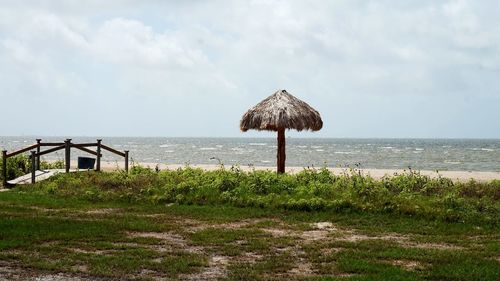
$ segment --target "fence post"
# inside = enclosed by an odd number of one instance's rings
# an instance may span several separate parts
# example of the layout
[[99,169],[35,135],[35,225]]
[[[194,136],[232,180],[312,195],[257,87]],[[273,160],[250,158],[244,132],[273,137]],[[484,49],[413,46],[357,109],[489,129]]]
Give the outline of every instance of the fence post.
[[123,151],[125,152],[125,169],[126,173],[128,173],[129,167],[129,151],[127,150]]
[[36,161],[36,169],[39,170],[40,170],[40,156],[38,155],[40,152],[40,147],[41,139],[36,139],[37,143],[38,144],[36,154],[37,152]]
[[6,188],[7,186],[7,150],[3,150],[2,153],[2,171],[3,181],[2,179],[3,184],[3,188]]
[[100,171],[101,165],[100,166],[101,162],[101,143],[102,139],[97,139],[97,152],[96,167],[96,171]]
[[31,183],[34,184],[35,182],[35,181],[36,173],[35,175],[36,169],[36,151],[32,150],[31,153]]
[[70,153],[71,143],[71,139],[66,139],[65,142],[65,167],[66,173],[69,173],[70,167]]

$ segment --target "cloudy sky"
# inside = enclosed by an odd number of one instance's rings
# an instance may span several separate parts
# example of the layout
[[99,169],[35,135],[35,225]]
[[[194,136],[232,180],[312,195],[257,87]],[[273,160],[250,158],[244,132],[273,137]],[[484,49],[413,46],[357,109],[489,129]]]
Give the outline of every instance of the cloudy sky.
[[290,134],[297,137],[429,137],[500,138],[500,0],[411,1],[358,1],[354,0],[336,1],[94,1],[0,1],[0,135],[91,136],[221,136],[225,137],[272,136],[265,133],[239,131],[239,120],[246,110],[278,89],[284,89],[307,102],[321,113],[324,123],[323,131]]

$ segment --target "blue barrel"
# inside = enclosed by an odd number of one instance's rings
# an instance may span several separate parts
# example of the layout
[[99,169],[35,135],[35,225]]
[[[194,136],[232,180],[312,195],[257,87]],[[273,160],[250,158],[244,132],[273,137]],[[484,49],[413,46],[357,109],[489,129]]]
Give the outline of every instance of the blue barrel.
[[95,161],[97,161],[93,158],[87,157],[78,157],[78,169],[94,169]]

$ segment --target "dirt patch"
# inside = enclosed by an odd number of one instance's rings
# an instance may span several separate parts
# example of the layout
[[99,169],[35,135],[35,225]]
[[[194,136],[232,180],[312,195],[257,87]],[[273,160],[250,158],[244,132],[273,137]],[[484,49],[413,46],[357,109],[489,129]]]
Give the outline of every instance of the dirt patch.
[[31,207],[26,207],[29,209],[42,212],[56,212],[69,211],[69,209],[59,208],[55,209],[42,207],[36,206],[29,206]]
[[310,225],[316,229],[325,230],[329,230],[334,231],[332,230],[337,230],[331,222],[317,222]]
[[152,280],[164,280],[165,276],[159,272],[153,270],[147,269],[142,269],[139,275],[139,276],[144,277],[146,277]]
[[264,222],[271,221],[281,223],[281,222],[277,220],[263,219],[246,219],[238,221],[237,221],[220,224],[216,226],[219,227],[229,229],[236,229],[248,227]]
[[460,250],[465,248],[458,246],[449,244],[437,243],[429,243],[425,242],[423,243],[411,241],[411,237],[398,234],[394,233],[390,233],[385,235],[379,236],[370,236],[362,234],[358,234],[353,231],[342,231],[342,237],[337,238],[334,240],[340,241],[353,242],[355,243],[360,241],[373,240],[381,240],[386,241],[393,242],[403,247],[410,248],[432,249],[449,250]]
[[270,234],[274,237],[282,237],[293,236],[297,236],[297,234],[291,231],[279,228],[263,228],[259,229],[265,232]]
[[103,208],[99,209],[89,210],[84,212],[85,214],[94,215],[109,214],[113,214],[118,213],[122,211],[122,209],[116,208]]
[[244,254],[239,256],[236,258],[238,262],[242,262],[251,264],[255,263],[259,260],[263,258],[265,256],[256,253],[250,252],[245,252]]
[[312,265],[312,264],[304,259],[299,259],[295,266],[295,267],[288,271],[289,274],[293,275],[308,276],[313,274]]
[[188,252],[193,253],[201,253],[203,249],[199,247],[188,245],[188,244],[184,237],[178,234],[170,232],[127,232],[128,237],[135,238],[139,237],[148,238],[154,238],[159,239],[167,243],[168,245],[159,244],[153,245],[145,244],[147,245],[138,244],[137,247],[146,247],[151,249],[157,252],[170,252],[172,251],[171,247],[166,246],[172,246],[176,248],[179,248]]
[[56,274],[37,271],[24,268],[19,268],[7,265],[0,265],[0,281],[16,281],[20,280],[25,281],[88,281],[105,280],[97,277],[89,277],[77,274],[57,273]]
[[153,218],[160,218],[166,216],[166,214],[158,213],[154,213],[156,214],[137,214],[136,216],[140,217]]
[[261,222],[265,221],[269,221],[269,219],[246,219],[244,220],[236,221],[218,224],[192,220],[182,220],[181,224],[185,227],[186,231],[190,233],[193,233],[211,228],[217,228],[228,229],[232,230],[250,227]]
[[85,265],[74,265],[76,266],[72,266],[71,269],[76,272],[88,272],[88,267]]
[[396,266],[401,267],[407,270],[412,271],[413,271],[425,268],[424,267],[420,262],[411,260],[393,260],[389,262],[389,263]]
[[338,253],[344,250],[344,248],[323,248],[320,250],[322,254],[327,256],[333,254]]
[[391,233],[385,235],[379,236],[370,236],[362,234],[357,234],[355,231],[351,230],[345,230],[340,232],[342,236],[335,239],[338,241],[354,242],[370,240],[377,240],[392,241],[396,243],[406,243],[409,239],[409,237],[400,235],[399,234]]
[[141,237],[144,238],[154,238],[166,241],[170,243],[171,244],[181,247],[185,247],[187,243],[186,244],[186,240],[183,237],[178,234],[170,232],[131,232],[127,233],[128,237],[135,238]]
[[117,252],[114,250],[90,250],[78,248],[68,248],[66,249],[75,253],[91,254],[102,255],[108,254],[113,252]]
[[400,243],[401,246],[411,248],[429,249],[448,250],[460,250],[464,249],[463,247],[449,244],[433,243],[425,243],[411,242],[407,242],[405,243]]
[[217,256],[212,256],[207,267],[200,272],[192,274],[186,275],[180,277],[181,280],[217,280],[222,278],[226,276],[227,272],[227,267],[230,258],[226,256],[219,256],[215,255]]
[[325,230],[313,230],[309,231],[306,231],[301,234],[300,237],[307,242],[312,242],[321,240],[325,240],[327,239],[330,232],[331,231]]
[[310,230],[302,232],[299,236],[301,238],[307,242],[312,242],[322,240],[326,240],[329,236],[330,233],[340,231],[330,222],[317,222],[310,225],[313,229],[314,230]]

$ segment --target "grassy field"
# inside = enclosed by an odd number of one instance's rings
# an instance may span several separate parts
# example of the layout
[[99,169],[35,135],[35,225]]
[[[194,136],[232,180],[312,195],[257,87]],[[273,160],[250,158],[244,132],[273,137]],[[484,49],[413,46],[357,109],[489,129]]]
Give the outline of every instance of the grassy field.
[[[320,171],[306,172],[295,176],[227,171],[206,172],[190,169],[156,173],[139,168],[126,175],[118,173],[84,173],[77,175],[62,175],[46,182],[0,193],[0,276],[8,280],[25,280],[29,277],[38,280],[267,280],[500,280],[500,235],[498,220],[498,183],[454,184],[444,180],[442,189],[438,190],[434,181],[415,175],[406,175],[391,181],[392,185],[367,179],[352,188],[352,182],[361,181],[355,173],[334,179]],[[305,192],[312,186],[321,186],[314,192]],[[254,200],[235,200],[236,193],[241,198],[254,198]],[[393,206],[379,211],[379,206]],[[450,204],[450,194],[455,194]]]

